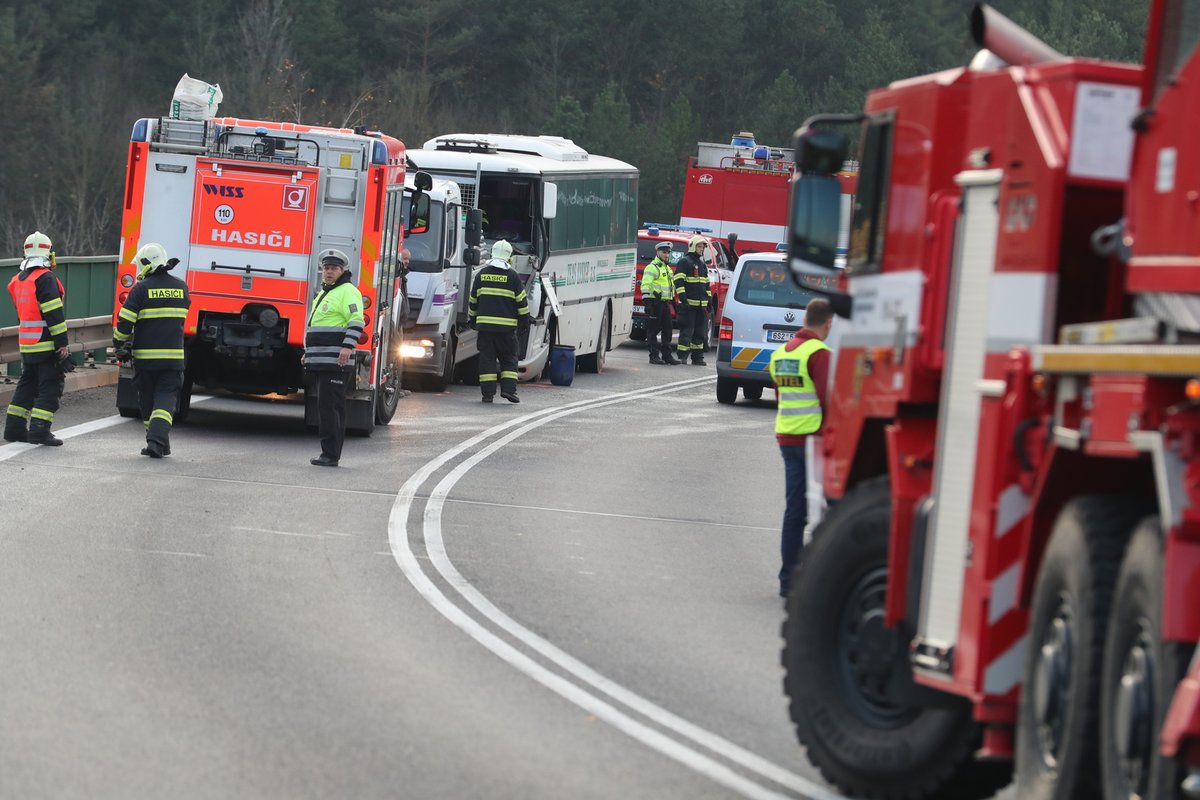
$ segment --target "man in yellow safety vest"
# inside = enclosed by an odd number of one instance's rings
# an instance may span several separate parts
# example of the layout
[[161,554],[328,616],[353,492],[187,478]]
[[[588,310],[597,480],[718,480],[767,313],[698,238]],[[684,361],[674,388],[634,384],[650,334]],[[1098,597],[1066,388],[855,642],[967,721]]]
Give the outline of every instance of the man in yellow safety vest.
[[817,298],[810,301],[805,310],[804,327],[771,355],[769,369],[776,388],[778,403],[775,431],[785,466],[786,501],[781,540],[780,595],[786,597],[790,589],[790,582],[802,546],[807,519],[807,475],[805,457],[807,438],[821,430],[830,370],[830,349],[824,342],[833,327],[833,313],[829,300]]

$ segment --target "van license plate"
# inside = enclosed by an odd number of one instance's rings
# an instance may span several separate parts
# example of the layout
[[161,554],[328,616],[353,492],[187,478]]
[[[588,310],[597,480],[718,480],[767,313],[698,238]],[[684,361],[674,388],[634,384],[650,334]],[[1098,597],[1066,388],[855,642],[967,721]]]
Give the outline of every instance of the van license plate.
[[791,339],[793,335],[793,331],[781,330],[767,330],[767,342],[785,342]]

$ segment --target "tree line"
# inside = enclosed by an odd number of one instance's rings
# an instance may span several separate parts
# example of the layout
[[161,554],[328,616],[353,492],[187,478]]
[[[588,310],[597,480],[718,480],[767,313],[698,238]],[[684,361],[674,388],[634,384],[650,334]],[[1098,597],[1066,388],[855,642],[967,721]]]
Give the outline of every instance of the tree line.
[[[223,87],[220,115],[377,129],[416,147],[439,133],[508,132],[567,136],[590,151],[629,161],[641,169],[640,204],[642,219],[678,219],[685,163],[698,141],[726,141],[735,131],[752,130],[761,144],[786,145],[798,124],[811,113],[858,111],[868,90],[896,79],[966,64],[975,50],[968,37],[968,0],[535,0],[479,4],[461,0],[410,0],[402,5],[356,0],[39,0],[0,0],[0,256],[19,256],[24,237],[35,228],[50,233],[60,254],[116,253],[120,234],[120,201],[129,133],[136,118],[168,114],[174,85],[184,73]],[[995,0],[994,6],[1065,54],[1140,61],[1147,0]]]

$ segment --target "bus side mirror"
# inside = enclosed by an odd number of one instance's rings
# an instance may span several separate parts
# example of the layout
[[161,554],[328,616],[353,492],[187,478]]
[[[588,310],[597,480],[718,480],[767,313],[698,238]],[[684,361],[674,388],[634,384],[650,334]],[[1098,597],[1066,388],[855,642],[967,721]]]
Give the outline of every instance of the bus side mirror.
[[480,264],[480,250],[474,246],[469,246],[464,249],[463,256],[463,261],[466,266],[475,267]]
[[543,184],[543,200],[542,217],[547,220],[555,218],[557,214],[558,196],[558,189],[556,184],[547,182]]
[[475,208],[467,209],[466,216],[465,240],[468,247],[476,248],[483,242],[483,213],[481,209]]

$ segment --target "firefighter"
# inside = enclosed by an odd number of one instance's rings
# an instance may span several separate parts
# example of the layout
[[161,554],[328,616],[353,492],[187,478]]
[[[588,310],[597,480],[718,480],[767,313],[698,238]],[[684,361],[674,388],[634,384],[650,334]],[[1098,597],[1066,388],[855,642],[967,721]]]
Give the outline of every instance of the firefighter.
[[804,326],[787,342],[775,350],[769,362],[769,370],[776,387],[778,406],[775,430],[785,467],[786,500],[781,537],[780,595],[786,597],[790,589],[790,582],[803,542],[807,518],[807,476],[805,453],[807,437],[820,431],[825,408],[830,364],[830,349],[824,342],[833,327],[833,311],[828,299],[818,298],[810,301],[805,312]]
[[687,253],[680,259],[675,268],[674,282],[677,301],[680,332],[677,346],[680,362],[687,363],[690,354],[692,364],[703,366],[707,364],[703,357],[704,337],[708,322],[707,311],[712,297],[704,255],[708,242],[702,235],[695,235],[689,240]]
[[[649,347],[649,364],[672,365],[679,364],[671,352],[672,327],[671,308],[675,301],[675,290],[673,284],[673,273],[669,263],[669,257],[672,247],[671,243],[666,241],[657,243],[655,257],[644,269],[640,287],[645,310],[648,315],[646,334]],[[661,344],[657,341],[661,332]]]
[[9,282],[8,290],[16,307],[19,322],[18,343],[22,361],[22,372],[6,414],[3,438],[10,442],[24,442],[59,447],[64,443],[52,434],[50,429],[64,389],[64,372],[70,369],[67,329],[63,305],[66,290],[52,271],[56,265],[50,237],[36,230],[24,240],[24,257],[18,272]]
[[148,243],[140,248],[133,259],[139,280],[129,293],[118,316],[118,323],[113,336],[113,345],[117,351],[132,355],[134,364],[133,384],[138,394],[141,418],[145,427],[146,445],[140,453],[157,459],[171,454],[170,435],[185,367],[184,326],[191,300],[185,282],[167,273],[180,261],[176,258],[168,258],[162,244]]
[[353,283],[347,255],[341,250],[329,248],[319,254],[322,277],[322,289],[312,304],[305,337],[304,367],[315,374],[318,404],[318,427],[322,453],[309,461],[315,466],[338,467],[345,437],[347,383],[352,379],[354,366],[353,357],[355,346],[364,332],[362,296]]
[[479,379],[483,402],[492,403],[496,390],[498,361],[499,369],[500,396],[512,403],[521,402],[516,392],[517,380],[517,332],[527,330],[531,322],[523,282],[510,265],[513,250],[511,244],[504,240],[497,240],[492,246],[490,259],[474,278],[469,298],[469,325],[478,331]]

